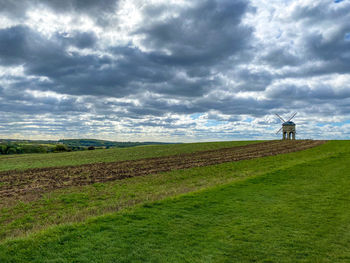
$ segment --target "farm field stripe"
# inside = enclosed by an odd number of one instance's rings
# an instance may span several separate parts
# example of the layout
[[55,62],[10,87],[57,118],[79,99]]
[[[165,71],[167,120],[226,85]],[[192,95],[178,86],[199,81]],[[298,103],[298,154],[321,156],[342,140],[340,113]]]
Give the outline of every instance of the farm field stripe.
[[243,146],[191,153],[164,157],[143,159],[132,161],[126,161],[110,163],[98,163],[71,167],[49,168],[31,169],[23,171],[8,171],[0,173],[0,197],[10,197],[27,195],[38,196],[42,193],[53,190],[73,186],[79,186],[102,182],[112,181],[132,177],[171,171],[174,170],[205,166],[235,161],[244,160],[298,151],[310,148],[324,143],[326,141],[299,140],[301,141],[271,141]]
[[172,144],[157,146],[141,146],[129,148],[115,148],[91,151],[83,151],[41,154],[30,154],[4,155],[0,155],[0,171],[19,170],[24,170],[38,168],[75,166],[79,165],[95,163],[103,163],[141,159],[148,158],[161,157],[179,154],[189,153],[239,146],[262,142],[260,141],[226,141],[224,142],[194,143]]

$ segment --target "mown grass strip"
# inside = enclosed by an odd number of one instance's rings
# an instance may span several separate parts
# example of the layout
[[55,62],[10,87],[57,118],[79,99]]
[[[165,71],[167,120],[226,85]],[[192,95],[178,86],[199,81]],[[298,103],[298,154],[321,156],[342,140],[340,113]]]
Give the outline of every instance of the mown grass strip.
[[39,154],[7,155],[0,156],[0,171],[13,170],[21,170],[33,168],[64,166],[77,165],[101,162],[109,162],[129,160],[173,155],[177,154],[188,153],[199,151],[213,150],[221,148],[239,146],[245,145],[259,142],[257,141],[232,141],[230,142],[191,143],[184,144],[143,146],[128,148],[116,148],[104,150],[69,152],[61,153]]
[[4,201],[0,210],[0,240],[10,237],[21,236],[54,225],[81,221],[89,217],[103,214],[114,211],[119,211],[123,209],[147,202],[160,200],[169,197],[239,180],[249,177],[271,172],[314,160],[328,158],[344,154],[350,150],[350,142],[342,142],[332,141],[318,147],[304,151],[258,159],[223,164],[177,171],[167,173],[127,179],[120,181],[66,189],[49,193],[42,198],[34,202],[19,202],[11,200]]
[[[273,172],[267,172],[263,175],[167,200],[145,204],[132,210],[101,217],[79,224],[68,225],[54,228],[28,238],[10,241],[0,245],[0,262],[7,262],[350,262],[350,211],[349,207],[350,195],[350,170],[348,165],[350,157],[348,143],[339,144],[335,142],[317,148],[324,158],[298,161],[297,157],[310,156],[316,149],[285,155],[295,165],[283,166],[274,162],[279,168]],[[327,156],[325,146],[333,153]],[[270,158],[261,158],[262,163]],[[230,172],[227,166],[223,170]],[[343,151],[338,151],[343,144]]]

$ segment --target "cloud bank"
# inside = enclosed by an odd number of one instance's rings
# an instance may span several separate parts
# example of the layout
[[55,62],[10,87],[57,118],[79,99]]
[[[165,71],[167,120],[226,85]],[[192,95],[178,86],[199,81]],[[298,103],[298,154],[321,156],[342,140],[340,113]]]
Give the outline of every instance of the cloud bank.
[[118,0],[92,1],[79,0],[43,1],[39,0],[19,1],[0,0],[0,137],[25,138],[55,138],[90,137],[114,140],[199,141],[214,140],[267,139],[280,138],[273,133],[279,129],[280,124],[273,114],[278,113],[286,117],[294,111],[299,112],[295,120],[299,138],[319,138],[350,139],[350,23],[350,1],[302,0],[289,1],[225,0],[165,1],[161,0],[143,1]]

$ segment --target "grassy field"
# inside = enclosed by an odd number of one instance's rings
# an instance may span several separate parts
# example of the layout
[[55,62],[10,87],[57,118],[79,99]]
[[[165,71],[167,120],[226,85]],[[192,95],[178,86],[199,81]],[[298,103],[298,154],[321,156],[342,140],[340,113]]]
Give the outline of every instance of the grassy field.
[[[333,141],[312,149],[288,154],[185,170],[128,179],[121,181],[66,189],[48,194],[40,200],[3,205],[0,211],[0,234],[2,238],[0,246],[0,262],[349,262],[350,258],[350,166],[350,141]],[[29,231],[33,233],[26,237],[12,239],[7,237],[23,235]],[[103,216],[87,219],[92,215],[99,215],[112,212]],[[68,223],[78,221],[82,223]]]
[[157,145],[141,146],[130,148],[116,148],[105,150],[86,151],[76,152],[70,152],[47,154],[34,154],[12,155],[0,155],[0,171],[11,170],[21,170],[33,168],[47,167],[64,166],[76,165],[100,162],[110,162],[128,160],[132,160],[144,158],[156,157],[172,155],[184,153],[191,153],[197,151],[213,150],[226,147],[230,147],[244,145],[252,143],[257,143],[257,141],[232,141],[230,142],[193,143],[189,144]]

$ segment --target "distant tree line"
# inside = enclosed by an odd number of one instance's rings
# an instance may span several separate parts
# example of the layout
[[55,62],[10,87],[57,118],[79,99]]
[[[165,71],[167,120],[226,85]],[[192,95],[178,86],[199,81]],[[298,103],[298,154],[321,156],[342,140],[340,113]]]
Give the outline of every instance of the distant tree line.
[[67,152],[72,151],[92,150],[99,149],[106,149],[114,147],[132,147],[144,145],[164,144],[165,143],[149,142],[117,142],[100,140],[86,139],[74,139],[54,141],[43,141],[21,140],[6,140],[0,139],[0,155],[15,154],[38,153]]
[[56,152],[69,151],[69,147],[62,145],[47,145],[27,144],[21,144],[11,143],[7,144],[3,143],[1,144],[0,145],[0,154],[15,154],[36,153],[43,153]]

